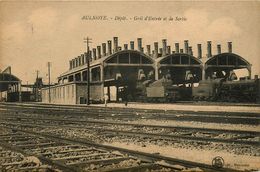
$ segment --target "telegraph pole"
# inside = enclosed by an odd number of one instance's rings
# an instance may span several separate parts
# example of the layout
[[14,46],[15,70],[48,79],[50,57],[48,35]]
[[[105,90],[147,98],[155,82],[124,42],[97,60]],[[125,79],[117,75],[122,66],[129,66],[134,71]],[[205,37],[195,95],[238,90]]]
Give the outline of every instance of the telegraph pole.
[[86,52],[84,53],[87,60],[87,105],[90,105],[90,55],[89,48],[89,44],[93,42],[91,42],[92,39],[88,37],[86,38],[84,38],[84,42],[86,45]]
[[[51,99],[50,90],[50,70],[51,64],[52,63],[48,62],[48,85],[49,91],[48,89],[49,95],[49,103],[51,103]],[[38,74],[38,73],[37,72],[37,74]],[[37,77],[38,77],[38,76],[37,75]]]
[[33,87],[35,93],[35,97],[37,102],[39,101],[39,87],[38,80],[39,74],[39,70],[36,70],[36,76],[37,74],[36,79],[36,81],[34,86]]

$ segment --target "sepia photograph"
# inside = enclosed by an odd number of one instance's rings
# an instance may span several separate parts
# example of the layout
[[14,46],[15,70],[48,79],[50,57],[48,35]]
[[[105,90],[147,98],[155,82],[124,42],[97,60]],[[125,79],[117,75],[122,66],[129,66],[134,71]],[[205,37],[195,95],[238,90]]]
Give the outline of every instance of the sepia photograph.
[[152,1],[118,0],[113,1],[63,0],[0,0],[0,172],[178,172],[235,172],[239,171],[254,172],[260,171],[260,1],[229,1],[217,0],[195,1],[174,1],[156,0]]

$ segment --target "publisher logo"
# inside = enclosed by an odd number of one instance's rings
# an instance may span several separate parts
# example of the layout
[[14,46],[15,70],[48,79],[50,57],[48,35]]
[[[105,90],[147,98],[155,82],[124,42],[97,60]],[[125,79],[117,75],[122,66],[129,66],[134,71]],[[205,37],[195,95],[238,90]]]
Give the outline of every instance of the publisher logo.
[[212,162],[212,166],[218,168],[222,168],[224,165],[224,159],[220,156],[216,156],[218,157],[213,158]]

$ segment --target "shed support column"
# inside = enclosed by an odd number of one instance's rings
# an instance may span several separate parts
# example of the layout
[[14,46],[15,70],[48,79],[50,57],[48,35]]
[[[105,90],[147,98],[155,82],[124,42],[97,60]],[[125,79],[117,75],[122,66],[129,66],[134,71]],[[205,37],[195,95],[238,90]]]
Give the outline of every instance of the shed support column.
[[118,87],[119,89],[118,83],[116,83],[116,102],[119,102],[119,92]]
[[109,85],[107,89],[108,101],[110,101],[110,87]]
[[104,68],[102,64],[100,67],[100,81],[103,82],[104,82]]
[[159,69],[157,65],[155,67],[155,80],[158,80],[159,78]]
[[203,64],[202,67],[202,80],[205,80],[205,64]]

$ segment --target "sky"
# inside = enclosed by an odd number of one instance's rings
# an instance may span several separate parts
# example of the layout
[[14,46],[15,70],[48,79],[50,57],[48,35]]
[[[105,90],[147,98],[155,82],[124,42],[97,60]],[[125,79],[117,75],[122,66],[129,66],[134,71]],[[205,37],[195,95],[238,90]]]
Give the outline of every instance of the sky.
[[[180,48],[183,48],[183,41],[188,40],[193,49],[195,56],[197,55],[197,48],[196,44],[201,43],[203,50],[203,55],[206,56],[206,44],[208,40],[212,41],[212,51],[215,55],[217,43],[222,45],[222,52],[227,51],[227,42],[233,41],[233,52],[240,55],[252,64],[253,75],[257,74],[260,75],[260,12],[260,2],[255,1],[245,2],[220,1],[216,2],[211,1],[205,2],[169,2],[163,1],[159,2],[115,1],[86,2],[82,1],[40,1],[36,2],[0,1],[0,69],[3,70],[8,66],[12,66],[12,73],[21,79],[25,83],[31,83],[35,81],[36,75],[36,71],[39,70],[39,75],[47,82],[47,62],[51,62],[51,83],[57,82],[57,77],[62,73],[68,70],[69,66],[69,60],[76,57],[85,51],[85,46],[82,40],[86,37],[92,38],[91,48],[95,47],[108,40],[110,40],[115,36],[119,37],[119,44],[122,45],[140,37],[143,38],[143,46],[158,41],[160,47],[162,43],[162,39],[167,39],[167,43],[173,47],[175,42],[180,42]],[[147,21],[133,20],[135,16],[138,17],[144,16],[161,17],[173,17],[174,21]],[[82,20],[82,16],[107,16],[110,20]],[[116,16],[121,17],[125,16],[128,20],[123,21],[113,20]],[[185,18],[185,21],[176,21],[175,17]]]

